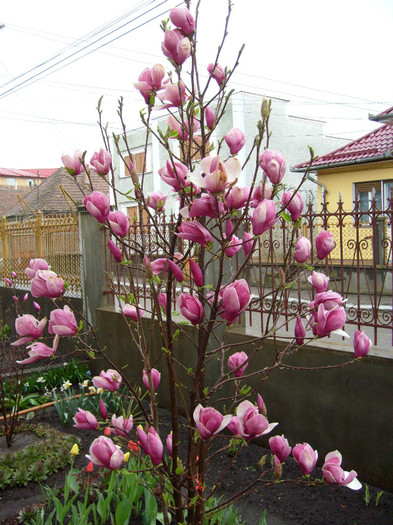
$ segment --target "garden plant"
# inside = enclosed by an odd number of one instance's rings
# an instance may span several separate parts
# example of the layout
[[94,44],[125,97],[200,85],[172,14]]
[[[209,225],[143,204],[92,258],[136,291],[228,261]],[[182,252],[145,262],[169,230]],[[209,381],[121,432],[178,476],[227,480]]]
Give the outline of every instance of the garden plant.
[[[157,508],[162,523],[215,524],[218,515],[243,495],[275,477],[278,483],[290,453],[299,466],[299,481],[340,485],[359,490],[356,471],[344,472],[341,463],[347,466],[337,449],[327,454],[322,468],[323,480],[311,477],[319,454],[307,442],[290,445],[284,435],[274,434],[269,441],[273,460],[263,459],[248,488],[221,500],[213,500],[225,474],[250,441],[272,433],[278,423],[268,421],[262,386],[272,371],[281,368],[284,358],[300,350],[312,340],[336,334],[343,337],[346,318],[343,297],[329,289],[329,278],[310,264],[311,241],[301,235],[302,181],[289,191],[282,183],[287,164],[280,152],[269,149],[271,102],[264,99],[255,135],[246,137],[241,129],[231,129],[215,143],[214,133],[223,118],[232,93],[229,88],[231,77],[240,60],[241,50],[228,67],[220,64],[221,53],[227,39],[231,10],[230,1],[220,44],[204,74],[198,61],[199,2],[192,6],[187,0],[184,6],[170,10],[169,19],[162,22],[163,37],[162,50],[167,66],[157,64],[143,70],[135,84],[146,104],[140,115],[146,130],[146,152],[151,134],[165,150],[168,158],[158,173],[171,190],[170,195],[145,191],[146,164],[138,174],[123,119],[123,100],[118,104],[123,133],[112,137],[102,122],[102,112],[99,104],[99,119],[105,148],[94,154],[88,163],[86,151],[63,156],[64,165],[75,180],[95,172],[108,180],[111,197],[95,190],[83,200],[86,209],[106,230],[110,255],[128,279],[120,282],[108,274],[109,282],[129,331],[129,361],[142,360],[144,389],[135,386],[110,357],[87,318],[71,309],[64,295],[65,282],[41,259],[32,259],[26,272],[31,279],[31,293],[35,298],[52,297],[54,305],[47,328],[53,339],[48,345],[42,342],[43,331],[42,320],[19,317],[16,328],[29,352],[19,366],[41,359],[55,358],[58,341],[61,337],[79,338],[78,349],[108,362],[107,367],[91,380],[96,387],[113,393],[126,387],[136,407],[116,407],[112,414],[104,396],[95,411],[80,407],[73,416],[76,428],[102,429],[104,434],[92,442],[89,455],[90,464],[103,470],[105,483],[131,483],[132,476],[138,476],[138,490],[144,486],[145,506]],[[280,280],[271,284],[272,308],[266,331],[250,339],[246,352],[227,340],[228,329],[243,318],[246,309],[264,298],[253,297],[244,272],[258,248],[258,239],[281,221],[290,225],[292,234],[279,270]],[[294,315],[294,332],[269,366],[257,370],[254,364],[267,339],[274,339],[283,323],[280,314],[288,292],[297,282],[309,278],[313,296],[305,313]],[[114,148],[130,172],[129,202],[139,207],[136,228],[140,235],[130,235],[130,220],[119,208],[112,156]],[[161,374],[168,382],[172,430],[168,436],[161,433],[156,391],[160,388]],[[315,240],[317,259],[322,263],[335,246],[332,233],[321,229]],[[229,462],[226,468],[209,484],[205,483],[211,455],[220,453]],[[250,186],[240,187],[238,180],[244,168],[236,156],[242,148],[247,148],[246,162],[254,166]],[[366,356],[372,343],[364,333],[357,330],[354,340],[354,359]],[[162,228],[169,199],[175,200],[178,211],[168,238]],[[135,274],[142,275],[149,289],[150,303],[141,305]],[[158,357],[150,353],[155,326],[159,326],[162,351]],[[147,243],[143,221],[148,221],[155,238],[155,244]],[[190,356],[187,363],[179,360],[179,347],[186,344]],[[211,363],[219,363],[214,381],[206,378]],[[166,126],[158,125],[153,116],[167,114]],[[181,437],[181,413],[186,416],[185,437]],[[80,505],[80,515],[87,512],[88,500]],[[141,424],[134,422],[135,409]]]

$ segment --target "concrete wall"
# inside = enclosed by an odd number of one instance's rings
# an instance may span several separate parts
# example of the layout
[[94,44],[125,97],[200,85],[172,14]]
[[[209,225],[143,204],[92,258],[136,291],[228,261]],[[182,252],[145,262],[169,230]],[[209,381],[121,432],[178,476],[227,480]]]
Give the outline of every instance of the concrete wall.
[[[322,461],[327,452],[337,449],[343,454],[344,468],[357,470],[360,480],[393,491],[393,419],[392,415],[393,399],[393,360],[373,356],[349,366],[320,371],[290,370],[282,369],[272,372],[259,391],[267,404],[270,421],[278,421],[277,433],[284,433],[292,444],[307,441],[317,450]],[[123,370],[124,374],[136,383],[141,384],[142,362],[131,342],[122,316],[110,308],[99,308],[97,312],[97,320],[101,342],[106,345],[110,356]],[[352,351],[333,350],[328,348],[308,347],[286,359],[284,363],[303,368],[342,364],[353,358]],[[265,367],[273,362],[276,350],[273,341],[265,343],[255,362],[251,364],[247,372]],[[188,368],[195,366],[196,355],[188,341],[180,338],[176,357]],[[161,341],[158,327],[152,325],[149,319],[144,319],[146,332],[151,327],[151,349],[153,360],[161,355]],[[228,335],[228,341],[241,344],[236,350],[249,351],[248,335],[232,329]],[[164,406],[170,405],[164,363],[157,365],[164,371],[158,394],[160,403]],[[219,361],[212,360],[207,371],[208,381],[213,381],[218,372]],[[91,362],[95,372],[99,372],[103,363],[98,360]],[[180,380],[186,383],[189,379],[184,370],[179,372]],[[186,327],[189,337],[196,336],[196,328]],[[229,388],[220,392],[220,396],[230,396],[232,392]]]

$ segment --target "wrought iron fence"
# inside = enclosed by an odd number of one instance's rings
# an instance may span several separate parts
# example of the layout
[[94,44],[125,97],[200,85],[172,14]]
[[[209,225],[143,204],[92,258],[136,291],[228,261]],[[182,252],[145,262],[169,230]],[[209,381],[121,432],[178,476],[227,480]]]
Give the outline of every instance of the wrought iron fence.
[[16,288],[29,289],[29,280],[25,273],[25,269],[28,265],[31,258],[39,257],[46,259],[52,270],[62,277],[68,286],[66,294],[77,298],[80,294],[80,272],[81,256],[79,246],[79,235],[78,218],[70,214],[45,216],[39,213],[33,218],[16,221],[8,221],[3,217],[1,221],[0,264],[0,278],[10,277],[11,271],[15,272],[16,276],[13,281]]
[[[360,209],[360,202],[355,202],[352,211],[346,211],[340,199],[334,212],[327,202],[323,203],[317,213],[310,204],[303,214],[301,231],[294,231],[292,223],[281,217],[273,229],[259,237],[254,255],[245,268],[244,275],[251,287],[253,298],[246,313],[245,326],[253,327],[268,334],[272,322],[280,318],[284,330],[294,330],[289,321],[295,314],[306,314],[308,302],[313,299],[314,292],[306,277],[307,272],[299,265],[286,266],[288,274],[299,275],[299,280],[291,287],[281,289],[279,298],[271,293],[281,282],[280,269],[283,265],[285,255],[301,234],[310,239],[313,248],[310,263],[316,270],[322,271],[330,277],[330,289],[339,292],[347,301],[347,328],[365,330],[375,343],[390,347],[393,343],[393,284],[392,277],[393,263],[392,250],[393,228],[393,201],[383,210],[377,209],[377,203],[373,201],[368,210]],[[113,275],[112,285],[108,285],[108,301],[114,290],[110,287],[114,284],[120,294],[128,278],[132,278],[137,301],[143,306],[150,305],[149,291],[141,265],[144,254],[154,259],[163,256],[162,238],[169,239],[175,230],[175,218],[171,216],[152,226],[145,222],[142,229],[134,222],[129,233],[129,246],[141,245],[143,235],[146,253],[130,252],[132,271],[126,266],[117,265],[108,257],[108,276]],[[320,229],[327,229],[334,235],[336,247],[325,260],[319,261],[316,255],[314,240]],[[177,242],[177,250],[184,254],[189,245]],[[241,251],[235,258],[235,266],[239,267],[242,261]],[[187,286],[187,280],[182,286]]]

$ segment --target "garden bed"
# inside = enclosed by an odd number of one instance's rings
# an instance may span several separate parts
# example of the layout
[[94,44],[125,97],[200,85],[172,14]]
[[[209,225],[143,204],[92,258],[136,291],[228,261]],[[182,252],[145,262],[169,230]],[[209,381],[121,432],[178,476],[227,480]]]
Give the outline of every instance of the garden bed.
[[[367,507],[365,500],[365,487],[356,492],[344,487],[309,486],[305,483],[299,484],[284,481],[265,488],[246,496],[236,504],[243,519],[249,525],[257,525],[264,508],[267,512],[267,525],[276,525],[314,524],[319,523],[323,524],[378,525],[391,524],[393,513],[393,495],[387,492],[382,493],[377,505],[375,505],[378,489],[370,487],[370,499]],[[251,443],[240,455],[236,463],[224,477],[220,490],[220,495],[231,496],[244,488],[259,472],[258,462],[264,454],[270,455],[269,451]],[[39,484],[30,482],[26,487],[15,487],[0,491],[0,523],[6,525],[17,524],[16,517],[19,510],[31,504],[43,500]],[[81,439],[80,453],[75,460],[75,467],[80,468],[86,467],[88,461],[85,456],[92,441],[99,433],[91,430],[77,430],[70,424],[65,427],[62,425],[54,408],[50,408],[36,413],[33,423],[46,422],[56,429],[72,434]],[[283,481],[299,477],[299,468],[289,457],[284,465]],[[210,471],[217,475],[227,463],[228,458],[215,455],[209,465]],[[43,483],[52,486],[63,486],[65,475],[65,469],[52,475]],[[163,437],[170,430],[169,413],[161,409],[160,419],[162,422],[160,432]],[[316,469],[315,475],[321,477],[321,471]]]

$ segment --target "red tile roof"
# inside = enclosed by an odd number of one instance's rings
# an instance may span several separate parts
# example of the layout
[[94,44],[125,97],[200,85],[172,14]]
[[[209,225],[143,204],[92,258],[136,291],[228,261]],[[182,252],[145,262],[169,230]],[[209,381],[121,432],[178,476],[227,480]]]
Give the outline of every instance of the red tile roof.
[[28,169],[24,170],[16,169],[0,168],[0,176],[15,177],[38,178],[38,172],[40,178],[46,178],[56,171],[57,168],[53,169]]
[[[324,169],[332,167],[350,165],[357,163],[365,163],[393,158],[393,126],[387,124],[350,143],[332,152],[315,159],[311,168]],[[305,162],[296,166],[292,171],[304,171],[309,166],[309,162]]]

